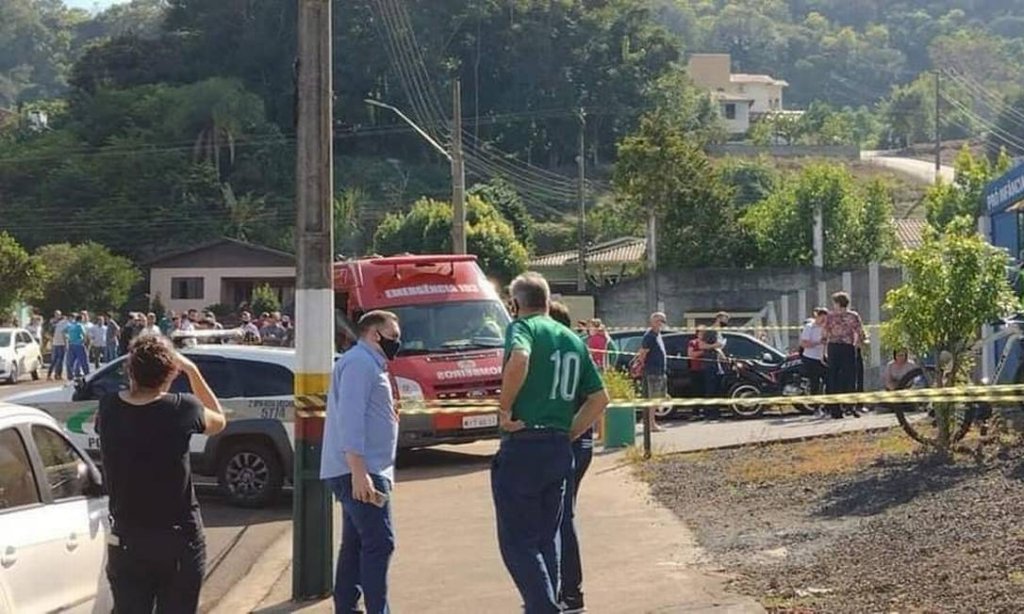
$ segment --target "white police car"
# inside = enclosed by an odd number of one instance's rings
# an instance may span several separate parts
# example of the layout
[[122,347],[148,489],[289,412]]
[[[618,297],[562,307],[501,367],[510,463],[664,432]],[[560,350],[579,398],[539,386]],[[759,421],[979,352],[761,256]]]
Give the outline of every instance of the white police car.
[[108,522],[108,501],[102,490],[100,473],[84,453],[65,436],[56,420],[40,410],[0,402],[0,612],[110,612],[113,604],[104,568]]
[[[294,349],[238,345],[211,345],[189,346],[179,350],[197,365],[228,413],[228,426],[223,432],[213,437],[194,435],[191,441],[191,458],[193,473],[217,477],[220,487],[233,504],[248,507],[266,506],[279,494],[286,480],[292,475],[293,451],[292,444],[295,353]],[[95,430],[95,417],[100,397],[128,388],[124,356],[106,365],[83,380],[59,386],[35,390],[7,397],[7,401],[38,408],[48,412],[62,424],[71,438],[90,454],[98,459],[99,439]],[[181,375],[171,386],[171,392],[191,392],[187,379]]]

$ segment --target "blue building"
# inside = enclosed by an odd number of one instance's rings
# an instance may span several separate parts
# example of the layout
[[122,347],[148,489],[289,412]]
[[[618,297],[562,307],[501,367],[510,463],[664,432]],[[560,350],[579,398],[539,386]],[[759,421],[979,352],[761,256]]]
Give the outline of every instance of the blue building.
[[[982,219],[982,225],[991,244],[1005,249],[1015,260],[1018,267],[1024,262],[1024,202],[1024,163],[1018,163],[1002,176],[990,183],[986,190],[985,199],[987,215]],[[983,369],[986,376],[993,375],[996,357],[1000,355],[1004,348],[1004,342],[999,342],[993,348],[986,344],[983,361]],[[1013,378],[1021,359],[1019,348],[1015,349],[1009,357],[997,383],[1010,383]]]

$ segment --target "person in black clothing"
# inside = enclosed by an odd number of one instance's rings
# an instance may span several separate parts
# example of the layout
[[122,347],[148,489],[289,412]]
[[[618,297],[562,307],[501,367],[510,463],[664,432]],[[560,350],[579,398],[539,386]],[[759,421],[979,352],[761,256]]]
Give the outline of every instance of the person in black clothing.
[[[151,613],[184,614],[196,612],[205,568],[205,542],[199,507],[194,491],[189,459],[189,441],[195,433],[213,435],[224,429],[227,422],[219,402],[193,362],[175,352],[168,340],[160,336],[143,336],[133,342],[127,362],[131,388],[101,399],[97,423],[111,518],[111,535],[108,541],[107,572],[115,603],[115,611],[121,614]],[[195,395],[167,392],[177,374],[184,372]]]

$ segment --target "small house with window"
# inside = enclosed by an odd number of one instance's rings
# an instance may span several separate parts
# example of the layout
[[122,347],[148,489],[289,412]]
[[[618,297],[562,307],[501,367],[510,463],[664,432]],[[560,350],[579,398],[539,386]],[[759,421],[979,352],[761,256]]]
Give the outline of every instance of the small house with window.
[[178,312],[194,309],[200,310],[217,303],[236,311],[241,304],[251,302],[254,288],[267,284],[276,294],[282,306],[288,306],[294,303],[296,260],[294,255],[267,247],[228,238],[223,238],[159,257],[149,262],[150,298],[158,297],[166,308]]

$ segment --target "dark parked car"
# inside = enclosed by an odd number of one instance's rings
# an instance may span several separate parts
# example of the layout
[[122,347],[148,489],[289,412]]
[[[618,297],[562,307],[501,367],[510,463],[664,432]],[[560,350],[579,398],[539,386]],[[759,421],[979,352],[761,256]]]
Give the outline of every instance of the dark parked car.
[[[700,378],[690,371],[687,355],[687,346],[694,337],[694,332],[675,332],[668,331],[662,333],[668,359],[668,394],[674,398],[691,398],[703,396]],[[725,353],[728,357],[746,360],[768,367],[779,366],[786,362],[787,358],[786,354],[748,334],[732,331],[723,331],[723,335],[726,340]],[[628,370],[629,363],[640,349],[644,330],[615,332],[612,336],[619,348],[619,354],[615,362],[617,369]],[[673,410],[665,410],[659,414],[663,416],[673,413]]]

